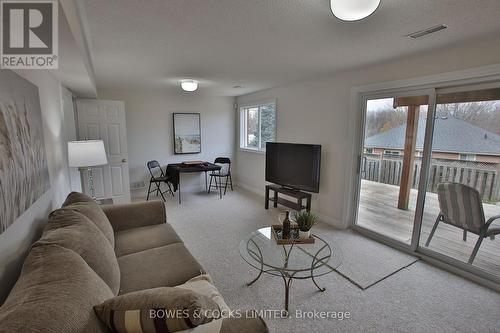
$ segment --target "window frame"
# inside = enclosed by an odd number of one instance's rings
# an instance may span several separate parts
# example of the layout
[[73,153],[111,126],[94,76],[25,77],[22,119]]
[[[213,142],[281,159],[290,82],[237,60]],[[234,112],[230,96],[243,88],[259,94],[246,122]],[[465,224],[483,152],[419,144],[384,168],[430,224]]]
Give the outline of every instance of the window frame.
[[401,155],[400,151],[394,150],[384,150],[383,155],[396,156],[401,156]]
[[459,160],[462,161],[476,161],[477,159],[477,154],[469,153],[459,153]]
[[[409,254],[414,255],[461,276],[496,290],[500,290],[500,278],[482,269],[420,246],[404,246],[399,242],[374,232],[359,227],[356,223],[359,200],[359,172],[360,168],[359,159],[363,142],[364,128],[364,119],[366,111],[366,100],[370,98],[394,96],[401,93],[405,94],[428,90],[433,91],[430,102],[435,103],[435,96],[441,93],[457,92],[495,88],[500,88],[500,64],[486,66],[407,79],[358,86],[351,88],[351,102],[349,123],[353,129],[350,139],[349,151],[353,157],[345,162],[350,173],[346,182],[348,188],[344,196],[344,208],[346,213],[343,215],[347,225],[351,227],[356,231],[380,242],[398,249]],[[432,147],[429,143],[422,152],[422,159],[428,165],[432,152]],[[426,138],[432,139],[434,125],[432,121],[426,129]],[[418,234],[412,237],[417,238],[421,236],[419,229]],[[426,185],[422,181],[422,187]]]
[[[265,154],[266,150],[265,146],[262,148],[262,138],[261,117],[262,119],[261,107],[267,105],[273,105],[275,111],[274,134],[274,140],[278,139],[277,138],[277,106],[276,101],[275,99],[269,100],[246,104],[239,105],[239,113],[240,123],[239,130],[240,134],[239,145],[239,150],[244,151]],[[258,147],[248,147],[248,110],[254,108],[258,108]]]

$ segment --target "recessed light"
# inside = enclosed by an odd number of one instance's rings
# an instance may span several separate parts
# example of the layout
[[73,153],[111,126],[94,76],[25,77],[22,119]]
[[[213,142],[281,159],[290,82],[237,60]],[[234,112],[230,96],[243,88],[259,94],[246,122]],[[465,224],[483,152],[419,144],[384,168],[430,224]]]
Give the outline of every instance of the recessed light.
[[184,80],[181,80],[181,88],[185,91],[189,92],[193,92],[197,90],[199,82],[194,80],[188,79]]
[[330,4],[331,10],[334,15],[341,20],[348,21],[355,21],[363,19],[371,15],[376,11],[380,4],[380,0],[330,0]]

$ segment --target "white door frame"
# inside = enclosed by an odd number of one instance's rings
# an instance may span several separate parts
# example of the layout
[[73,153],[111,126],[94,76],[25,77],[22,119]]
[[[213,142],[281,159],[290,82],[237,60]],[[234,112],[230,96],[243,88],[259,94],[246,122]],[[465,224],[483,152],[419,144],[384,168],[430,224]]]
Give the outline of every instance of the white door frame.
[[[91,116],[97,118],[95,125],[99,127],[99,138],[88,137],[88,139],[102,139],[106,147],[106,151],[108,158],[108,164],[101,167],[95,167],[94,169],[101,169],[102,185],[105,199],[110,198],[114,200],[114,203],[127,203],[131,201],[130,192],[130,186],[128,160],[128,152],[126,134],[126,122],[125,105],[123,101],[87,99],[77,99],[78,138],[81,140],[87,139],[82,131],[81,117],[86,115],[81,114],[81,110],[89,106],[94,106],[98,109],[98,114]],[[103,107],[111,107],[118,112],[116,116],[112,114],[110,117],[119,122],[119,141],[120,153],[113,155],[109,149],[110,142],[106,141],[110,139],[109,135],[102,137],[108,131],[101,128],[102,121],[109,122],[108,115],[106,112],[105,120],[101,119],[97,120],[104,115],[99,111]],[[119,193],[114,193],[113,178],[113,169],[120,169],[118,175],[121,176],[121,189]],[[82,180],[85,176],[82,172]],[[94,181],[96,179],[94,171]],[[115,125],[118,123],[111,123]]]
[[436,94],[474,88],[485,89],[493,87],[500,87],[500,64],[411,79],[380,83],[351,88],[351,109],[349,126],[353,129],[351,139],[351,148],[352,158],[348,163],[351,171],[346,180],[346,186],[347,190],[344,199],[344,219],[353,229],[369,237],[410,254],[414,255],[440,267],[496,290],[500,292],[500,276],[494,275],[476,267],[434,251],[419,246],[419,242],[427,181],[430,159],[434,121],[427,122],[422,167],[420,178],[419,191],[411,245],[406,244],[389,237],[356,225],[359,197],[360,182],[361,176],[359,172],[359,157],[362,153],[366,110],[366,99],[371,98],[396,97],[406,93],[412,95],[418,91],[431,93],[428,112],[435,114]]

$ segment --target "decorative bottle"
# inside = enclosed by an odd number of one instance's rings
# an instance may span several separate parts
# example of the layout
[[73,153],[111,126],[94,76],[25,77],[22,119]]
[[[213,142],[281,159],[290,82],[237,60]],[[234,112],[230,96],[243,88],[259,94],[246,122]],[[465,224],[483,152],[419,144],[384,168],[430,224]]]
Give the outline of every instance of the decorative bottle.
[[283,224],[282,233],[282,238],[285,239],[290,239],[291,229],[290,215],[290,211],[286,211],[286,215],[285,218],[282,223]]

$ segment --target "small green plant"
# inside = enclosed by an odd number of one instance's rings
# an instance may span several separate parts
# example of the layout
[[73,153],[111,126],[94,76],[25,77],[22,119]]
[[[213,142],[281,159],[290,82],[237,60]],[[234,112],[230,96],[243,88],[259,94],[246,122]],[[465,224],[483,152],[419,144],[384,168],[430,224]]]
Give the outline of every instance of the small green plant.
[[306,232],[308,231],[317,223],[318,217],[314,214],[310,212],[306,211],[302,211],[297,213],[296,218],[296,222],[298,226],[300,231]]

